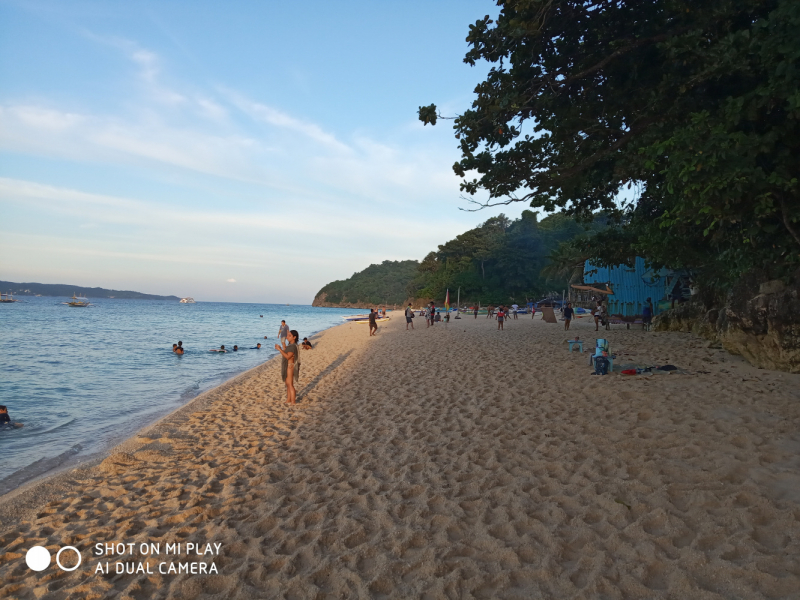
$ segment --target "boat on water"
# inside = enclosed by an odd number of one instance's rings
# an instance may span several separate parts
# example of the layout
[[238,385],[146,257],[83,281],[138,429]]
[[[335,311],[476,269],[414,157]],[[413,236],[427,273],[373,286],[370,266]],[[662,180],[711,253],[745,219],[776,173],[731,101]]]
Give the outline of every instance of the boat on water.
[[77,297],[74,293],[70,302],[61,303],[73,307],[87,307],[91,305],[91,304],[86,297]]
[[11,292],[7,294],[0,293],[0,303],[9,303],[20,302],[20,300],[14,299]]
[[[344,316],[341,318],[347,322],[356,323],[369,323],[369,314],[364,314],[362,315],[356,315]],[[384,322],[390,320],[389,316],[375,318],[377,323]]]
[[197,302],[191,297],[180,298],[180,303],[187,304],[192,304]]

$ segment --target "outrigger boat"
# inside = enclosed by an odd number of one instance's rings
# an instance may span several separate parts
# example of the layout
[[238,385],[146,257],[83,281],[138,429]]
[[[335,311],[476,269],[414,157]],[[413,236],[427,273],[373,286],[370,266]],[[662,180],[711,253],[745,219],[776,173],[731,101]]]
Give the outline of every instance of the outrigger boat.
[[86,297],[77,297],[74,293],[72,299],[72,300],[63,304],[73,307],[87,307],[91,305],[91,304]]
[[[342,319],[348,322],[355,323],[369,323],[369,314],[362,314],[364,315],[359,315],[343,316]],[[390,320],[389,316],[375,318],[377,323],[384,322]]]

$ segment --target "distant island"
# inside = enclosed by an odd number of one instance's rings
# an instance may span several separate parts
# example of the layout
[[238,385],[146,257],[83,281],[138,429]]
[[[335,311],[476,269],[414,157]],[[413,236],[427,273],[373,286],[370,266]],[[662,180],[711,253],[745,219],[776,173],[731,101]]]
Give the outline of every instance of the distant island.
[[101,288],[97,287],[91,288],[65,284],[22,283],[4,281],[0,281],[0,290],[4,293],[10,292],[14,295],[27,296],[70,297],[74,294],[91,298],[135,299],[156,300],[181,300],[176,296],[166,296],[142,293],[134,291],[124,291]]

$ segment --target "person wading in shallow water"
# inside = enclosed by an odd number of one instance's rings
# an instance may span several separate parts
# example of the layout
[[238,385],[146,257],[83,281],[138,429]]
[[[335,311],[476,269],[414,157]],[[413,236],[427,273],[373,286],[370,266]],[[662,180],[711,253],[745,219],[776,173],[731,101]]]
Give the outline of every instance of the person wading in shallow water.
[[295,384],[299,376],[299,368],[300,366],[297,342],[299,335],[295,329],[288,332],[288,345],[286,339],[282,339],[282,345],[275,344],[275,349],[279,351],[282,356],[281,369],[281,376],[285,383],[287,390],[287,403],[291,405],[296,404],[296,395]]

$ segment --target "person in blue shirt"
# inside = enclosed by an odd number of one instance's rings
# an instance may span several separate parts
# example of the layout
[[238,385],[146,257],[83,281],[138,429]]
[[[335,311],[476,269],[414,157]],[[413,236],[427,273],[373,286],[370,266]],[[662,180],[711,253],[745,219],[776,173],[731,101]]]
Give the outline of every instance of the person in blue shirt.
[[571,303],[567,303],[563,311],[563,314],[565,322],[564,329],[569,331],[572,318],[573,318],[574,312],[573,308],[571,307]]

